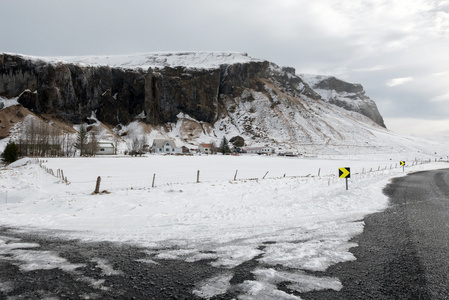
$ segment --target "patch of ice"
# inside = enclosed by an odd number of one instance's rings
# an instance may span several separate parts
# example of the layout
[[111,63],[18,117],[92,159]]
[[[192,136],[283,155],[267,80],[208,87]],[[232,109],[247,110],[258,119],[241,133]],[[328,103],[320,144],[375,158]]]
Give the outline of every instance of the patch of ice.
[[173,259],[177,259],[185,257],[190,255],[193,253],[197,254],[197,250],[191,249],[182,249],[180,250],[174,250],[164,251],[164,252],[157,255],[156,256],[157,259],[166,259],[168,260]]
[[258,246],[250,246],[242,245],[240,246],[228,246],[220,247],[215,250],[219,258],[211,263],[212,266],[219,267],[232,268],[239,265],[244,262],[250,260],[263,253],[262,251],[254,248]]
[[55,269],[58,268],[64,271],[73,271],[78,268],[86,266],[83,264],[73,264],[69,262],[65,259],[58,256],[54,253],[50,251],[26,250],[16,250],[11,252],[13,260],[17,260],[20,261],[19,268],[24,271],[43,270]]
[[256,299],[261,300],[276,299],[295,300],[302,299],[299,297],[282,291],[277,288],[277,284],[284,282],[287,283],[288,288],[301,293],[315,290],[332,289],[337,291],[341,290],[342,286],[341,282],[336,278],[311,276],[302,271],[277,271],[273,269],[267,269],[260,268],[252,272],[256,276],[256,280],[252,281],[246,281],[239,285],[239,289],[243,294],[239,296],[239,299],[252,300]]
[[33,248],[39,248],[41,245],[34,243],[30,243],[10,242],[11,240],[0,236],[0,257],[5,260],[11,261],[12,263],[17,264],[22,271],[30,271],[43,269],[45,270],[58,268],[65,271],[72,271],[85,265],[81,264],[72,264],[65,259],[58,256],[54,253],[50,251],[42,251],[35,249],[27,250]]
[[140,262],[148,264],[159,265],[159,263],[151,259],[139,259],[135,261]]
[[270,300],[274,299],[281,300],[301,300],[301,298],[294,295],[289,294],[283,291],[278,290],[275,285],[269,283],[258,281],[245,281],[239,285],[239,289],[245,294],[240,295],[238,299],[243,300]]
[[309,292],[315,290],[319,290],[330,289],[338,291],[341,290],[342,286],[341,282],[337,278],[325,277],[319,277],[308,275],[305,272],[297,270],[298,271],[277,271],[273,269],[258,269],[253,272],[255,274],[258,281],[264,282],[276,285],[282,282],[289,282],[288,287],[299,292]]
[[293,268],[315,271],[325,271],[329,266],[339,262],[355,260],[355,257],[348,250],[357,244],[347,242],[347,240],[326,239],[324,240],[317,240],[295,243],[279,243],[272,245],[267,245],[264,256],[259,260],[262,262],[269,265],[276,265],[280,264],[286,267]]
[[123,273],[123,272],[116,270],[114,270],[113,266],[105,259],[97,258],[92,258],[94,259],[90,260],[94,262],[98,265],[96,266],[102,270],[102,274],[106,276],[118,275],[122,275]]
[[200,297],[208,299],[212,297],[226,293],[231,286],[230,281],[233,277],[233,273],[229,272],[225,272],[225,273],[215,276],[198,283],[193,291],[193,294]]

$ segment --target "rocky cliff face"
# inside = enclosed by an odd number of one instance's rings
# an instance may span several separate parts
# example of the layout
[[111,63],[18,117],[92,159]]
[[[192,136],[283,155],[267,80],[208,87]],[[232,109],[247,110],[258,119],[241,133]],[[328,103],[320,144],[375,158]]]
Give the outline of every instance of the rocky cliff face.
[[145,79],[145,101],[146,121],[152,125],[156,125],[171,122],[176,122],[177,116],[180,112],[187,114],[198,121],[211,123],[215,121],[217,116],[220,81],[220,70],[188,70],[184,67],[166,67],[163,69],[149,69]]
[[386,127],[374,101],[367,96],[361,84],[354,84],[343,81],[334,77],[320,76],[307,76],[303,75],[302,77],[308,82],[313,89],[320,95],[322,99],[332,104],[334,104],[347,110],[354,111],[366,116],[374,121],[382,127]]
[[[126,125],[137,119],[154,126],[171,124],[175,126],[188,124],[191,129],[179,128],[178,138],[187,142],[188,136],[202,140],[225,135],[241,136],[258,143],[277,143],[286,141],[290,143],[322,143],[337,139],[344,140],[344,135],[337,125],[327,119],[330,113],[346,117],[342,110],[331,108],[335,105],[348,111],[362,114],[381,126],[385,126],[374,102],[366,96],[361,85],[347,83],[331,77],[315,80],[309,85],[307,78],[296,76],[294,68],[281,68],[268,61],[253,59],[244,54],[214,53],[169,53],[140,56],[137,64],[118,62],[109,57],[106,65],[93,63],[91,59],[45,59],[6,54],[0,55],[0,96],[7,99],[16,98],[20,104],[36,113],[59,116],[73,123],[80,123],[94,116],[100,121],[111,126]],[[355,117],[366,123],[370,123],[360,117]]]
[[74,123],[81,123],[82,119],[90,117],[94,111],[99,119],[111,125],[127,124],[137,115],[144,111],[145,85],[145,78],[146,72],[139,70],[129,70],[104,66],[81,66],[68,63],[49,63],[41,60],[26,58],[21,56],[4,54],[0,58],[0,96],[7,98],[18,97],[18,102],[35,113],[54,114]]

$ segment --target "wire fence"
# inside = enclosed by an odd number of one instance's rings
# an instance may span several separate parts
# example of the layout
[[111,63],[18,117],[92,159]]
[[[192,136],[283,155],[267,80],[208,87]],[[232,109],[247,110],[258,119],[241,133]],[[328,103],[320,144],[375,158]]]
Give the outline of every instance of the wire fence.
[[62,169],[58,169],[55,171],[52,169],[46,166],[45,163],[48,162],[48,161],[36,158],[35,161],[39,166],[49,174],[53,176],[62,180],[65,184],[69,185],[70,183],[68,180],[68,178],[64,176],[64,173]]
[[[264,171],[238,170],[233,171],[205,170],[198,170],[189,172],[153,173],[148,172],[145,176],[139,175],[131,175],[101,176],[99,184],[94,180],[89,180],[71,181],[64,175],[64,171],[60,169],[54,170],[46,166],[46,161],[42,160],[36,159],[36,163],[49,174],[57,178],[67,185],[75,185],[81,189],[86,190],[97,190],[96,184],[100,185],[100,192],[110,192],[122,190],[137,190],[155,188],[162,186],[171,185],[203,183],[235,181],[259,181],[269,179],[298,178],[303,182],[307,182],[311,180],[322,180],[323,183],[329,185],[337,182],[339,178],[336,173],[325,173],[321,169],[317,169],[314,173],[300,174],[285,173],[279,170],[273,171]],[[368,176],[379,176],[391,170],[398,172],[402,172],[407,168],[413,166],[432,162],[430,160],[416,160],[402,167],[398,163],[382,165],[375,167],[359,168],[358,171],[351,172],[351,179],[357,179],[365,178]],[[0,195],[0,202],[2,201],[1,194]],[[5,200],[8,197],[4,196]]]

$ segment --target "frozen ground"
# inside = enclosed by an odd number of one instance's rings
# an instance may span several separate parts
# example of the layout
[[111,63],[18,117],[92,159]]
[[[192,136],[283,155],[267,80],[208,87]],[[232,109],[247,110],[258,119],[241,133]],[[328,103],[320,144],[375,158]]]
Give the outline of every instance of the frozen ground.
[[[199,283],[193,293],[206,298],[225,292],[229,287],[233,267],[257,257],[261,267],[253,271],[255,278],[240,285],[241,299],[301,299],[276,288],[278,282],[290,282],[289,288],[300,292],[317,289],[341,289],[339,278],[320,278],[309,275],[306,271],[321,271],[335,263],[356,259],[348,250],[357,245],[348,241],[363,230],[363,216],[386,208],[389,203],[381,190],[392,177],[402,176],[411,171],[444,168],[448,166],[445,162],[434,162],[434,157],[411,155],[407,157],[393,157],[389,155],[338,157],[324,159],[248,156],[198,156],[184,157],[172,156],[77,158],[56,158],[46,160],[43,166],[55,170],[62,169],[71,184],[67,185],[58,178],[48,174],[35,160],[23,159],[0,171],[0,225],[55,234],[65,238],[78,238],[91,241],[118,241],[149,247],[152,255],[156,252],[158,259],[178,259],[190,262],[213,258],[211,265],[229,270],[218,276]],[[345,190],[345,180],[337,178],[338,167],[351,167],[349,190]],[[43,253],[38,261],[54,261],[54,267],[77,268],[53,258],[51,253]],[[15,246],[0,236],[0,257],[5,253],[11,254]],[[92,196],[97,176],[102,176],[101,189],[109,192]],[[398,166],[399,160],[407,160],[406,173]],[[26,255],[18,255],[23,261],[35,259]],[[422,158],[432,162],[422,164]],[[199,169],[201,179],[196,184]],[[154,189],[151,184],[156,173]]]

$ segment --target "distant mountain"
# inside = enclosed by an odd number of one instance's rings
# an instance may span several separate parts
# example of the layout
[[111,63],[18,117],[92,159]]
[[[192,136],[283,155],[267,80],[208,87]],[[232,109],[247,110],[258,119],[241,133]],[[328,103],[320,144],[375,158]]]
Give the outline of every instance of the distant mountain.
[[283,149],[290,149],[311,153],[343,153],[350,145],[356,152],[383,151],[391,148],[392,133],[388,131],[374,101],[367,97],[361,85],[348,83],[333,77],[304,75],[296,76],[294,68],[284,67],[240,53],[204,52],[177,52],[173,53],[150,53],[126,56],[80,57],[35,57],[4,53],[0,55],[0,104],[14,100],[38,116],[44,116],[47,120],[53,118],[73,124],[101,122],[119,134],[130,136],[129,128],[135,128],[135,122],[139,122],[144,130],[138,134],[146,134],[151,138],[164,136],[176,139],[179,144],[190,146],[203,142],[220,141],[224,135],[229,139],[239,136],[244,139],[247,145],[270,145]]

